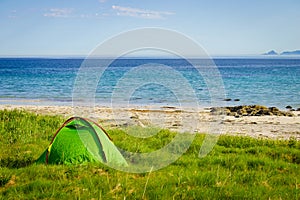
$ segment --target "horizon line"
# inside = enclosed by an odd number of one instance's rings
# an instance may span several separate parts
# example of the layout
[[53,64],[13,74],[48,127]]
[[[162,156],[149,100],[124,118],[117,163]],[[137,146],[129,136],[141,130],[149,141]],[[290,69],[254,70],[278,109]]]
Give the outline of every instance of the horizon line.
[[[118,59],[197,59],[210,58],[214,59],[223,58],[250,58],[248,59],[255,58],[272,58],[276,59],[281,58],[299,58],[300,60],[300,55],[279,55],[281,54],[275,55],[274,55],[252,54],[248,55],[218,55],[198,56],[192,56],[184,58],[183,57],[171,56],[162,56],[158,55],[152,56],[154,55],[148,56],[126,56],[116,58]],[[86,59],[90,57],[87,55],[0,55],[0,59],[52,59]],[[91,57],[89,58],[98,59],[112,59],[116,57],[112,56],[102,56],[104,57],[98,56],[100,57]]]

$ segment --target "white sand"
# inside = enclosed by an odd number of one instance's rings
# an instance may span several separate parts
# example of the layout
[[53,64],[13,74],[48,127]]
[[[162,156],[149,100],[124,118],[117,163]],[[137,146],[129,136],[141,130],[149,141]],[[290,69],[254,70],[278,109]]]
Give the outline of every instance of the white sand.
[[72,107],[62,106],[43,106],[21,105],[0,105],[0,110],[7,109],[21,109],[41,114],[54,115],[61,115],[66,119],[75,115],[77,116],[88,117],[99,122],[104,128],[117,127],[122,127],[134,125],[143,126],[148,126],[152,125],[160,127],[183,132],[184,131],[206,133],[215,133],[235,135],[248,136],[259,138],[284,139],[294,138],[300,141],[300,116],[300,112],[294,112],[295,117],[275,116],[248,116],[237,118],[230,116],[226,116],[223,118],[211,115],[208,109],[195,110],[191,109],[186,109],[182,110],[172,107],[162,107],[158,109],[149,107],[114,108],[104,107],[95,107],[92,111],[87,108],[79,108],[73,109]]

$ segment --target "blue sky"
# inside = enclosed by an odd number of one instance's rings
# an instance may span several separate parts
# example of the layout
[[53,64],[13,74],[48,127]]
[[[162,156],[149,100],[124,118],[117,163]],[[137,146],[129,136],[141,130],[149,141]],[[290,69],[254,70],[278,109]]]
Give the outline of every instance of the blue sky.
[[279,52],[300,49],[300,0],[294,0],[226,0],[192,0],[188,1],[168,0],[129,0],[125,1],[111,0],[91,0],[87,1],[71,0],[28,0],[24,1],[16,0],[0,0],[0,56],[69,56],[86,55],[102,42],[111,37],[125,31],[145,27],[157,27],[171,29],[187,35],[198,43],[211,55],[253,55],[262,53],[273,49]]

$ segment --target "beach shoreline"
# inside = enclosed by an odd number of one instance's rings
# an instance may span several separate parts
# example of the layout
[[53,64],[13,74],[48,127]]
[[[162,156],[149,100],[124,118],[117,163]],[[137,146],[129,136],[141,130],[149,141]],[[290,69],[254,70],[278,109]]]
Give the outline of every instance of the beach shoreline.
[[239,117],[231,116],[224,116],[212,115],[209,108],[194,109],[180,108],[169,106],[154,107],[146,106],[117,107],[117,108],[106,107],[85,108],[83,107],[61,106],[8,105],[0,105],[0,110],[23,110],[44,115],[59,115],[66,119],[73,116],[87,117],[99,123],[105,128],[112,128],[117,127],[122,128],[130,126],[141,126],[143,127],[154,126],[175,131],[197,133],[213,133],[240,136],[248,136],[256,138],[277,139],[292,139],[300,140],[300,111],[293,111],[294,116],[277,116],[273,115],[267,116],[243,116]]

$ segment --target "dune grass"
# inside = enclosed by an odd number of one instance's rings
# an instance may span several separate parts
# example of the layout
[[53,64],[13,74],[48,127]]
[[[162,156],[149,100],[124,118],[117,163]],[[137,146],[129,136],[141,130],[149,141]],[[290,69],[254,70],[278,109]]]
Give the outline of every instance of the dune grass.
[[[175,162],[167,167],[150,173],[136,174],[120,172],[103,165],[79,165],[75,166],[57,165],[35,165],[34,162],[45,149],[52,138],[54,133],[66,119],[58,116],[44,116],[17,110],[9,111],[0,111],[0,199],[300,199],[300,142],[292,139],[285,141],[258,139],[246,137],[221,136],[212,152],[204,158],[198,158],[198,154],[205,135],[198,133],[189,150]],[[132,152],[149,152],[158,149],[168,143],[177,134],[164,129],[154,136],[147,138],[137,138],[127,135],[123,129],[112,129],[107,131],[117,146]]]

